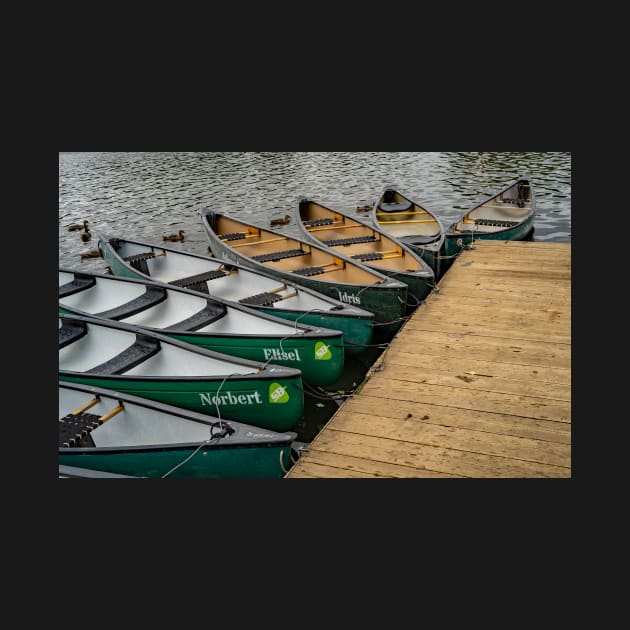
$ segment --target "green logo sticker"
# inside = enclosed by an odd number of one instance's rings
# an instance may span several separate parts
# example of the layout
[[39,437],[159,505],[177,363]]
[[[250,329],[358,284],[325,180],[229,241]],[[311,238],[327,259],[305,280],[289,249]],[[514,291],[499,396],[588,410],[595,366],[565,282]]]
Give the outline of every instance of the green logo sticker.
[[327,360],[331,359],[332,355],[329,349],[329,346],[324,343],[320,341],[316,343],[315,348],[315,360]]
[[278,383],[272,383],[269,388],[269,403],[285,403],[289,401],[289,397],[288,393],[284,387]]

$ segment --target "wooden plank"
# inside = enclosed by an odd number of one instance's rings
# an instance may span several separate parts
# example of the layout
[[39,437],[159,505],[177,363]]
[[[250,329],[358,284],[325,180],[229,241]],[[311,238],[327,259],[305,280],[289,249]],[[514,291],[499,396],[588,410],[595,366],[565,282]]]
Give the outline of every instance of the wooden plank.
[[[341,456],[323,451],[308,451],[307,456],[303,455],[300,461],[299,476],[305,471],[309,475],[315,477],[344,477],[381,478],[385,477],[392,478],[416,478],[421,477],[456,478],[461,476],[452,474],[434,471],[420,470],[416,468],[383,462],[376,462],[352,456]],[[291,470],[286,477],[292,477]]]
[[467,409],[458,409],[447,406],[414,401],[402,401],[389,399],[385,406],[380,398],[374,397],[367,392],[362,392],[360,396],[354,396],[344,403],[343,412],[374,413],[376,409],[379,417],[399,421],[405,421],[410,417],[418,418],[425,423],[450,427],[459,427],[500,434],[566,444],[571,444],[571,423],[520,417],[516,417],[512,414],[505,414],[493,412],[483,412]]
[[571,346],[567,343],[549,343],[545,341],[480,336],[469,332],[415,329],[411,320],[404,326],[404,336],[400,333],[391,343],[391,347],[407,349],[410,347],[421,348],[424,353],[453,357],[462,356],[483,360],[534,366],[567,368],[571,368]]
[[[436,354],[428,354],[425,346],[418,349],[410,349],[401,344],[396,344],[385,350],[378,362],[394,363],[407,366],[411,369],[419,369],[441,371],[472,376],[476,375],[511,379],[526,380],[533,383],[544,384],[548,383],[567,386],[571,386],[571,370],[567,368],[541,366],[533,367],[529,365],[480,360],[477,356],[462,355],[455,357]],[[432,350],[440,346],[433,345]]]
[[288,474],[293,477],[325,477],[367,476],[406,477],[460,476],[465,477],[571,477],[571,325],[570,244],[523,242],[477,241],[473,250],[462,252],[435,290],[407,321],[369,372],[357,392],[340,407]]
[[570,466],[571,452],[571,445],[530,439],[519,436],[509,436],[459,427],[449,427],[427,423],[413,416],[400,422],[395,422],[371,414],[357,413],[349,410],[338,418],[334,426],[334,430],[401,441],[492,455],[566,467]]
[[[523,316],[522,300],[496,297],[488,297],[473,295],[466,295],[466,299],[460,301],[457,305],[456,315],[467,315],[476,316],[487,321],[506,315],[512,316],[516,315]],[[557,304],[552,306],[532,300],[531,309],[524,314],[530,320],[555,321],[560,320],[570,327],[571,317],[571,307],[566,300],[558,300]],[[432,294],[430,299],[426,300],[417,310],[419,316],[425,316],[435,310],[447,316],[452,306],[453,299],[451,295],[441,294]]]
[[552,400],[571,401],[571,386],[566,384],[542,383],[525,379],[513,379],[477,373],[460,369],[450,373],[439,369],[425,368],[414,366],[412,370],[408,365],[397,362],[395,358],[386,357],[381,364],[387,368],[387,374],[388,378],[419,384],[425,384],[466,388],[481,391],[497,392],[535,397],[547,398]]
[[460,475],[466,477],[570,477],[570,468],[492,455],[473,453],[466,451],[412,443],[380,437],[367,436],[354,433],[350,433],[329,428],[319,434],[303,458],[308,458],[311,452],[324,451],[335,454],[346,455],[415,468],[421,471],[430,471]]
[[385,399],[417,401],[458,408],[501,413],[511,413],[518,416],[559,421],[570,422],[571,412],[570,402],[495,392],[464,389],[466,388],[424,384],[420,388],[414,383],[392,379],[385,373],[379,372],[372,376],[363,391],[367,391],[370,395]]

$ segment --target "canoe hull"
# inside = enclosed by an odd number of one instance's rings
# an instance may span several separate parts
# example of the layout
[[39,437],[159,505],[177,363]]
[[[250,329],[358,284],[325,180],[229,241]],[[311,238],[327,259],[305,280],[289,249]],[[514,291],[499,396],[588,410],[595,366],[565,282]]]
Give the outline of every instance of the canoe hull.
[[296,219],[301,232],[308,241],[329,250],[333,254],[356,260],[376,272],[407,285],[407,314],[411,313],[427,296],[434,286],[435,276],[431,268],[417,252],[399,240],[393,238],[376,226],[360,219],[330,208],[304,197],[299,197],[295,211]]
[[407,299],[407,286],[398,284],[393,286],[371,285],[363,286],[320,281],[314,278],[280,270],[257,263],[246,256],[242,256],[211,233],[207,233],[213,252],[224,261],[236,263],[273,276],[283,281],[296,283],[323,294],[341,302],[355,306],[373,313],[375,317],[375,324],[383,325],[392,322],[400,324],[399,319],[404,316]]
[[132,476],[149,478],[162,477],[174,469],[167,478],[282,478],[291,465],[291,446],[288,444],[280,446],[206,448],[191,445],[170,448],[142,449],[112,449],[106,453],[71,453],[72,449],[64,449],[65,453],[60,452],[58,456],[59,464]]
[[[375,319],[372,326],[387,334],[393,334],[402,324],[402,318],[405,314],[407,301],[407,288],[403,291],[397,287],[354,287],[321,282],[305,277],[296,278],[296,274],[284,272],[264,267],[265,272],[281,280],[294,283],[299,282],[301,285],[340,301],[374,313]],[[216,250],[217,256],[228,262],[233,262],[247,266],[255,270],[262,270],[262,265],[259,267],[248,260],[232,253],[229,248],[217,245]]]
[[122,392],[205,414],[238,421],[279,432],[290,431],[303,416],[304,406],[304,397],[301,377],[262,380],[242,378],[237,381],[224,380],[184,380],[149,378],[143,379],[131,377],[82,374],[59,370],[59,379],[71,383],[80,383]]
[[[407,196],[392,188],[386,187],[372,207],[371,219],[374,224],[391,237],[406,245],[421,257],[432,268],[436,280],[440,278],[442,273],[440,256],[445,238],[443,227],[438,217],[424,206],[412,200]],[[384,202],[388,197],[394,203],[388,204]]]
[[[315,309],[304,310],[287,308],[274,308],[274,306],[264,306],[248,305],[252,310],[284,319],[301,323],[312,326],[341,331],[343,333],[344,351],[350,354],[356,354],[361,352],[372,343],[373,336],[374,315],[370,312],[353,309],[351,313],[345,312],[341,309],[336,311],[333,305],[326,311]],[[106,263],[110,267],[112,274],[124,277],[146,280],[155,280],[149,276],[143,274],[124,262],[115,252],[107,239],[102,237],[99,241],[99,248]]]
[[[301,370],[303,379],[316,385],[326,385],[336,382],[343,374],[344,360],[343,336],[337,331],[319,328],[308,329],[301,325],[292,326],[285,321],[273,316],[273,322],[263,314],[242,306],[217,299],[216,305],[224,308],[217,333],[211,330],[199,331],[188,330],[185,325],[177,326],[175,315],[171,315],[162,328],[147,327],[171,338],[202,348],[263,363],[269,362]],[[121,292],[139,287],[156,289],[155,283],[147,284],[144,278],[138,279],[60,269],[60,283],[59,290],[59,313],[97,317],[115,307],[124,308],[125,304],[134,305],[135,292],[125,302],[120,296]],[[200,309],[204,303],[189,291],[174,287],[162,290],[167,299],[134,310],[130,309],[128,317],[142,317],[143,312],[149,313],[143,321],[152,321],[151,317],[159,319],[159,312],[176,313],[179,300],[180,308],[186,309],[186,303],[194,302],[195,308]],[[71,286],[80,277],[86,284],[75,288],[68,295],[64,295],[62,287]],[[267,324],[272,324],[283,332],[274,332]],[[235,331],[240,324],[249,329]],[[145,326],[142,320],[136,320],[136,325]],[[211,301],[207,295],[205,304],[213,305]],[[118,321],[126,322],[126,318],[121,316]],[[179,321],[186,321],[183,313]],[[188,315],[194,311],[183,310]],[[264,331],[259,333],[255,327]]]
[[534,217],[532,216],[520,225],[507,229],[494,232],[484,233],[460,232],[454,233],[450,231],[446,233],[446,237],[444,243],[444,255],[448,257],[457,255],[467,246],[479,240],[498,240],[503,241],[516,240],[524,240],[532,230],[534,221]]
[[167,477],[190,478],[275,478],[283,476],[291,464],[292,447],[297,434],[293,432],[278,433],[230,420],[224,420],[116,391],[59,381],[59,443],[58,456],[60,476],[95,478],[115,477],[138,478]]

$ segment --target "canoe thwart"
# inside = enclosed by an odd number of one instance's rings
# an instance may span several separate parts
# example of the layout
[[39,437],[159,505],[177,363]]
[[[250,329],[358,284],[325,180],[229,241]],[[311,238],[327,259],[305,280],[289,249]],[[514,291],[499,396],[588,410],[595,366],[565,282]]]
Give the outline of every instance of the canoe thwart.
[[118,307],[98,313],[97,316],[110,319],[117,320],[134,315],[166,300],[167,295],[165,289],[161,287],[147,286],[145,293],[130,301]]
[[375,216],[393,215],[400,214],[408,216],[410,215],[417,214],[430,214],[426,211],[424,210],[420,210],[418,211],[414,211],[392,212],[381,212],[377,211]]
[[176,331],[186,330],[184,331],[195,331],[225,316],[227,310],[225,305],[219,302],[209,302],[206,307],[189,317],[176,323],[171,326],[164,328],[164,333],[171,330]]
[[308,276],[318,275],[326,272],[327,270],[320,266],[312,266],[310,267],[306,267],[299,269],[294,270],[294,273],[301,275]]
[[79,273],[75,273],[74,280],[59,287],[59,297],[63,298],[88,288],[94,286],[96,282],[95,278],[91,276],[86,276]]
[[251,256],[252,259],[261,262],[268,262],[280,260],[286,258],[301,256],[309,253],[301,249],[291,249],[287,250]]
[[64,321],[63,326],[58,330],[59,340],[59,349],[63,348],[73,342],[79,339],[87,334],[87,325],[83,322],[72,322]]
[[496,220],[492,219],[475,219],[474,222],[477,225],[499,227],[511,227],[519,224],[519,221]]
[[379,260],[383,259],[383,254],[376,252],[367,252],[363,253],[356,254],[351,256],[351,258],[363,261],[368,261]]
[[[137,254],[124,257],[123,256],[123,260],[127,262],[134,268],[142,273],[146,275],[150,275],[150,273],[146,261],[155,257],[159,255],[152,251],[148,251]],[[158,254],[161,255],[166,255],[164,254]]]
[[229,233],[223,234],[221,235],[221,239],[227,241],[231,241],[236,240],[243,239],[247,236],[248,232],[236,232],[234,233]]
[[335,239],[323,240],[322,243],[328,247],[332,247],[342,245],[347,245],[363,243],[369,242],[373,242],[378,240],[375,236],[364,236],[352,237],[340,239]]
[[206,272],[171,281],[168,283],[180,287],[202,292],[209,293],[206,283],[207,281],[224,277],[228,273],[220,270],[211,270]]
[[111,359],[93,368],[86,370],[85,374],[101,374],[105,375],[120,374],[133,368],[157,353],[160,349],[160,345],[158,341],[141,334],[137,334],[135,343]]
[[262,306],[270,306],[276,302],[295,297],[299,294],[295,291],[286,295],[279,295],[272,292],[265,292],[244,298],[240,299],[239,302],[245,305]]
[[322,218],[320,219],[315,219],[303,221],[303,225],[307,227],[314,227],[326,225],[330,225],[339,222],[334,220],[331,218]]

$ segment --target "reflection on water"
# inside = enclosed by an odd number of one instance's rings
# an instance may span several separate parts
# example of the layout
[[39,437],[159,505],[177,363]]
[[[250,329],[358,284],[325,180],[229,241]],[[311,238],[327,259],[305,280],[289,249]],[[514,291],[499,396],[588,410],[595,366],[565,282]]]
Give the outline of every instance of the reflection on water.
[[[534,240],[571,241],[571,157],[569,153],[429,153],[393,152],[335,153],[313,152],[263,152],[183,153],[63,153],[59,155],[59,265],[104,273],[108,269],[101,258],[81,259],[80,254],[97,248],[96,232],[161,244],[163,235],[185,229],[185,241],[166,244],[171,248],[203,255],[208,253],[208,244],[197,210],[206,206],[243,216],[246,220],[267,225],[271,219],[294,213],[298,196],[307,196],[329,207],[364,218],[367,214],[357,212],[356,207],[374,203],[384,186],[392,186],[434,211],[446,227],[468,209],[525,173],[531,177],[537,200]],[[310,441],[337,408],[337,404],[314,391],[305,396],[305,416],[296,428],[299,441]],[[367,351],[364,358],[350,360],[341,380],[326,390],[332,392],[349,392],[361,382],[367,370],[381,352],[376,349]],[[77,232],[67,232],[67,225],[88,220],[93,237],[84,243]],[[300,235],[294,219],[288,226],[278,229],[292,235]]]

